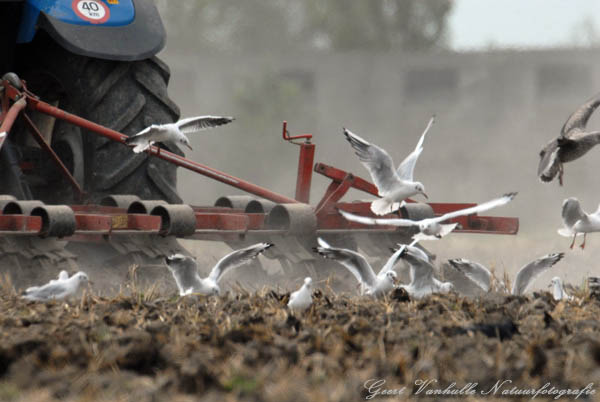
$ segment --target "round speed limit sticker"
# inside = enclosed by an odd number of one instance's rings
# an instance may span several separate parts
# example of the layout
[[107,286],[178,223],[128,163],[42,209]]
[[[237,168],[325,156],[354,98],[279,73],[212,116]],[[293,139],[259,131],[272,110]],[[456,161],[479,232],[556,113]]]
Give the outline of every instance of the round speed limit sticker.
[[91,23],[98,24],[104,23],[108,20],[110,16],[110,12],[108,7],[102,1],[98,0],[74,0],[72,3],[72,8],[77,16],[82,19]]

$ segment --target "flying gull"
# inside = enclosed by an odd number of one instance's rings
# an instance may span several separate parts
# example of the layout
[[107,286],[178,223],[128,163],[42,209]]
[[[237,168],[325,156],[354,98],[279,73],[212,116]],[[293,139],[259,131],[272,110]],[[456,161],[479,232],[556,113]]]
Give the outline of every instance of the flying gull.
[[126,139],[126,144],[134,146],[133,151],[135,153],[143,152],[156,142],[173,142],[182,144],[192,149],[189,140],[186,135],[195,132],[227,124],[232,122],[235,119],[231,117],[215,116],[199,116],[180,120],[174,123],[170,123],[157,125],[151,125],[140,132]]
[[458,223],[446,224],[440,223],[447,220],[458,217],[477,213],[505,205],[515,197],[517,193],[508,193],[499,198],[468,208],[447,213],[438,217],[428,218],[422,220],[398,219],[374,218],[356,215],[339,209],[340,214],[350,221],[368,225],[378,225],[401,226],[405,227],[416,226],[419,228],[419,232],[413,236],[413,239],[418,241],[425,240],[436,240],[445,236],[454,230]]
[[586,129],[587,122],[592,114],[600,104],[600,93],[599,93],[582,105],[570,116],[562,127],[560,135],[548,143],[540,152],[540,161],[538,167],[538,175],[542,182],[550,182],[558,175],[560,185],[563,186],[563,164],[577,159],[583,156],[592,148],[600,142],[600,131],[587,132]]
[[80,271],[69,278],[64,279],[52,280],[48,284],[38,287],[36,286],[28,288],[24,293],[23,298],[28,300],[39,301],[57,300],[69,297],[75,294],[79,288],[81,286],[89,282],[88,277],[86,273]]
[[577,198],[571,197],[563,201],[562,212],[562,216],[564,227],[557,230],[559,234],[566,237],[573,237],[573,240],[570,246],[571,250],[574,246],[577,235],[584,234],[584,239],[580,246],[583,250],[585,247],[587,233],[596,232],[600,231],[600,205],[594,213],[590,214],[585,212],[581,207]]
[[413,173],[417,160],[423,149],[423,143],[426,135],[435,120],[433,116],[424,131],[414,151],[406,157],[396,171],[391,156],[383,149],[366,141],[357,135],[344,128],[344,135],[356,152],[360,160],[369,172],[381,198],[371,202],[371,210],[378,215],[384,215],[398,209],[402,204],[403,200],[417,194],[421,194],[427,198],[423,184],[413,180]]
[[394,266],[398,260],[402,249],[400,249],[391,256],[377,275],[376,275],[367,260],[360,254],[352,250],[332,247],[322,239],[318,238],[319,247],[315,247],[314,250],[325,258],[334,260],[338,262],[350,271],[358,281],[361,286],[361,294],[378,297],[383,295],[394,288],[394,284],[397,279],[396,272],[392,271]]
[[301,312],[309,308],[312,302],[312,279],[309,277],[305,277],[303,286],[298,290],[293,292],[290,296],[289,302],[287,303],[289,310]]
[[198,273],[196,262],[194,258],[185,256],[181,254],[175,254],[166,258],[166,263],[174,278],[179,290],[181,296],[197,293],[207,295],[220,293],[220,288],[218,283],[226,272],[249,262],[267,249],[273,245],[269,243],[257,243],[257,244],[241,249],[232,252],[220,259],[206,278],[201,278]]

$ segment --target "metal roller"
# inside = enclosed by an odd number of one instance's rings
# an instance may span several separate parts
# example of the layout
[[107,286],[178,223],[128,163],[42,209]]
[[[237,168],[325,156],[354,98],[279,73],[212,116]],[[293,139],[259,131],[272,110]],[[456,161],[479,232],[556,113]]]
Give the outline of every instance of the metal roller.
[[191,206],[183,204],[174,205],[170,204],[165,205],[160,205],[153,208],[150,214],[162,217],[160,234],[164,236],[172,236],[183,237],[192,235],[195,233],[196,225],[196,217],[194,211]]
[[102,198],[99,205],[105,206],[122,208],[127,209],[135,202],[140,200],[139,196],[133,195],[109,195]]
[[10,214],[15,215],[30,215],[33,209],[39,207],[44,206],[44,202],[37,200],[30,200],[20,201],[10,201],[4,205],[2,210],[3,214],[8,215]]
[[271,201],[263,199],[256,199],[251,201],[246,205],[245,210],[246,213],[269,213],[277,204]]
[[15,197],[11,195],[0,195],[0,211],[2,211],[6,205],[7,204],[10,202],[17,201],[16,197]]
[[161,200],[139,200],[131,203],[128,208],[127,211],[128,214],[149,214],[155,207],[163,205],[168,205],[167,201]]
[[317,227],[317,219],[313,207],[307,204],[299,203],[293,204],[279,204],[272,208],[266,218],[265,227],[269,229],[286,230],[287,234],[296,235],[314,235]]
[[223,207],[235,209],[240,209],[245,210],[248,204],[253,201],[257,201],[255,197],[244,195],[231,195],[229,196],[225,196],[219,197],[216,201],[214,205],[216,207]]
[[434,213],[433,208],[429,205],[425,203],[406,203],[404,207],[400,208],[401,213],[403,218],[413,220],[420,220],[434,217]]
[[74,213],[72,209],[65,205],[49,206],[51,205],[44,205],[34,208],[31,212],[31,216],[40,216],[42,220],[42,228],[40,232],[40,237],[64,237],[73,235],[76,229],[76,222]]

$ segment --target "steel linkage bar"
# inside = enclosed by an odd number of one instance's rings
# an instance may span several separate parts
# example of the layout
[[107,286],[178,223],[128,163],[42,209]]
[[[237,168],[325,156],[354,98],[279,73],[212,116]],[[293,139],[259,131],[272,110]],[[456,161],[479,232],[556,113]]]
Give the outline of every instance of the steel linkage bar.
[[[175,165],[192,171],[266,199],[279,203],[296,203],[296,200],[274,192],[254,184],[185,158],[155,146],[151,146],[147,153],[154,156],[167,161]],[[127,136],[123,134],[64,111],[48,104],[30,95],[26,94],[29,107],[40,112],[68,122],[83,128],[94,132],[111,140],[125,144]]]
[[27,114],[28,113],[24,113],[23,116],[26,124],[32,136],[40,146],[43,149],[48,153],[63,175],[69,182],[73,188],[77,193],[78,200],[83,200],[85,196],[84,192],[81,188],[79,184],[70,172],[66,167],[58,156],[51,147],[44,139],[41,133]]

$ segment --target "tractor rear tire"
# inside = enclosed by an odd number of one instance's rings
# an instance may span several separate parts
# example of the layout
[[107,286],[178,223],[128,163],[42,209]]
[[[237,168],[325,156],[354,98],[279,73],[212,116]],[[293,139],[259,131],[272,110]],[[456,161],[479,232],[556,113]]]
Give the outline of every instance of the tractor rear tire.
[[[167,90],[170,73],[168,66],[155,57],[146,60],[126,62],[99,59],[77,55],[69,52],[40,32],[33,42],[19,49],[20,76],[27,81],[28,89],[40,96],[42,100],[57,100],[61,108],[99,124],[128,135],[135,134],[151,124],[160,124],[176,121],[179,117],[179,107],[168,97]],[[74,172],[84,169],[84,187],[89,196],[88,202],[97,202],[104,196],[110,194],[134,194],[143,199],[163,199],[171,203],[182,203],[177,191],[176,166],[144,153],[134,154],[130,148],[84,129],[79,129],[82,149],[71,149],[70,153],[76,156],[74,160],[83,162],[83,166],[71,166]],[[184,155],[175,144],[160,144],[165,149],[180,155]],[[62,145],[76,146],[78,141],[72,138]],[[72,200],[60,200],[60,202],[72,202]],[[63,180],[63,186],[69,185]]]

